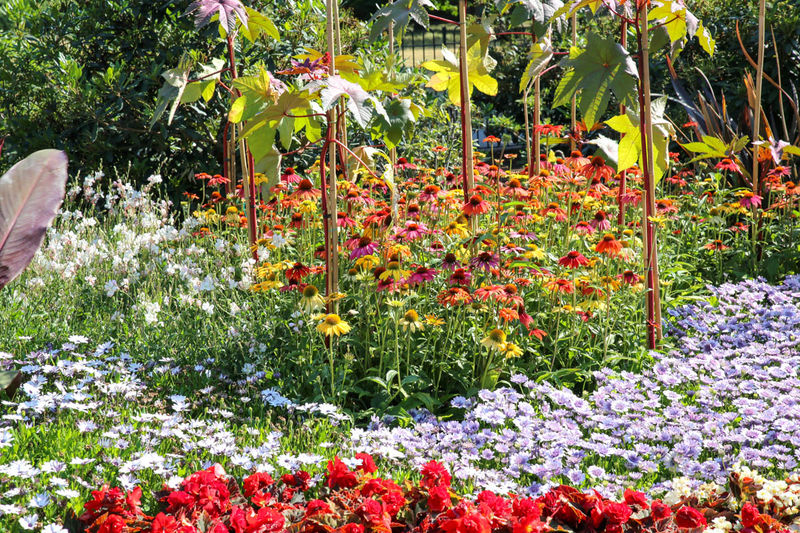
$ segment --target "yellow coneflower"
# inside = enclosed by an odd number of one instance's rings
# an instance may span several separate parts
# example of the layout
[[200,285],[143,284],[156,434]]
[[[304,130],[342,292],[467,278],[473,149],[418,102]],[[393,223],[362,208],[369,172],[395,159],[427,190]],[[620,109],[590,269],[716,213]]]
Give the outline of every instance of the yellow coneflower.
[[406,311],[403,317],[399,320],[399,324],[402,326],[404,331],[409,330],[413,333],[424,329],[424,324],[420,321],[418,313],[414,309]]
[[515,358],[521,356],[523,352],[521,348],[512,342],[507,342],[498,350],[503,354],[506,359]]
[[396,281],[398,281],[406,277],[410,274],[410,271],[402,269],[401,265],[399,261],[389,261],[386,267],[386,270],[380,274],[379,279],[381,280],[385,280],[391,277]]
[[545,258],[545,251],[537,246],[536,244],[531,244],[527,246],[529,247],[529,251],[523,253],[522,255],[527,259],[534,259],[541,260]]
[[489,349],[501,350],[501,347],[505,345],[507,337],[505,332],[500,329],[496,328],[491,330],[485,338],[481,340],[481,345]]
[[427,314],[429,315],[425,315],[426,324],[432,327],[438,327],[442,326],[446,322],[442,319],[432,314]]
[[460,224],[454,220],[448,224],[444,229],[445,233],[450,236],[455,236],[463,238],[469,235],[469,231],[466,225]]
[[331,302],[335,302],[342,299],[346,297],[346,293],[337,292],[335,293],[329,294],[326,298],[326,302],[331,303]]
[[299,305],[304,312],[309,314],[312,312],[323,308],[325,304],[325,301],[315,286],[309,284],[304,287]]
[[351,327],[336,314],[329,314],[324,316],[324,319],[317,326],[317,331],[326,336],[327,337],[334,336],[339,336],[350,331]]
[[357,259],[355,263],[357,267],[361,269],[370,271],[378,265],[380,261],[378,257],[374,255],[365,255]]
[[303,214],[313,214],[317,212],[318,208],[316,203],[309,200],[304,200],[306,201],[301,202],[298,207],[298,211]]
[[391,307],[396,309],[404,307],[405,303],[403,300],[397,299],[387,299],[386,301],[387,305]]

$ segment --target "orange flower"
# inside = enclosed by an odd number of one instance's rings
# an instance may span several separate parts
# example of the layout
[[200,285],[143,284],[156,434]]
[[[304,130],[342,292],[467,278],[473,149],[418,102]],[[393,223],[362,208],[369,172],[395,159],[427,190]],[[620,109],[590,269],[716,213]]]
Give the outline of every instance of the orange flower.
[[488,202],[484,201],[482,197],[478,194],[475,194],[470,197],[468,201],[463,205],[462,210],[466,215],[470,216],[482,214],[487,212],[490,208]]
[[604,158],[600,156],[593,156],[589,163],[580,168],[579,172],[584,175],[588,179],[597,179],[599,180],[604,179],[609,180],[615,175],[613,168],[607,165],[606,164]]
[[612,256],[618,255],[622,249],[622,243],[615,238],[613,234],[607,233],[603,237],[598,243],[595,248],[595,252],[606,254]]

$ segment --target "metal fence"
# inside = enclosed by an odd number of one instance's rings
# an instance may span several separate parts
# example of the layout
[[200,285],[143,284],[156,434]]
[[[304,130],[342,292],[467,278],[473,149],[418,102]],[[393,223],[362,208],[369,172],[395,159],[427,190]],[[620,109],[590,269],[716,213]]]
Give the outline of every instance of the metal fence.
[[402,55],[407,64],[417,66],[422,62],[442,58],[441,49],[443,44],[456,54],[459,43],[459,32],[457,26],[446,24],[432,26],[426,31],[408,31],[404,36],[400,48]]

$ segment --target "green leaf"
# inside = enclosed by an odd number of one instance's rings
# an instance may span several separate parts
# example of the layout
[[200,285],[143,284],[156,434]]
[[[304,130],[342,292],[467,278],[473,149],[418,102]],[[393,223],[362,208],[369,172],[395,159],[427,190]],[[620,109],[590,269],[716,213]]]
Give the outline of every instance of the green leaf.
[[401,37],[410,21],[413,20],[418,24],[427,29],[429,24],[429,17],[425,8],[431,9],[435,7],[430,0],[395,0],[394,2],[378,10],[369,21],[372,25],[370,32],[369,39],[372,41],[379,39],[383,33],[387,32],[394,22],[393,31],[396,38]]
[[394,148],[399,144],[403,137],[404,133],[408,132],[414,124],[419,113],[419,109],[409,98],[394,98],[385,103],[386,116],[378,116],[375,121],[373,129],[375,138],[379,136],[385,141],[387,148]]
[[242,95],[235,100],[231,106],[230,110],[228,114],[228,120],[233,123],[238,123],[242,121],[242,118],[248,98],[246,95]]
[[291,144],[294,130],[294,119],[290,117],[286,117],[279,122],[278,128],[279,138],[283,147],[288,150]]
[[[632,108],[628,108],[625,114],[616,116],[606,121],[607,125],[622,135],[618,149],[617,171],[621,172],[637,165],[641,168],[645,168],[646,163],[643,152],[641,134],[639,127],[640,117]],[[670,138],[674,133],[674,129],[671,124],[664,116],[666,104],[666,96],[651,102],[651,119],[653,127],[653,137],[652,141],[654,169],[654,179],[657,183],[664,174],[669,165],[668,148]]]
[[524,92],[525,88],[536,79],[549,63],[554,55],[551,42],[548,38],[544,37],[533,44],[529,52],[530,60],[527,65],[520,80],[519,91]]
[[[437,91],[447,91],[449,99],[454,105],[460,105],[460,69],[457,57],[444,47],[442,51],[444,60],[427,61],[420,66],[435,72],[426,86]],[[482,49],[481,41],[477,41],[467,52],[467,61],[469,94],[471,95],[474,88],[483,93],[494,96],[497,92],[497,81],[488,74],[490,69],[487,65],[491,66],[494,61],[489,58],[486,50]]]
[[240,23],[239,28],[239,32],[248,40],[253,43],[260,37],[265,35],[277,40],[281,38],[278,30],[272,20],[259,12],[249,7],[244,7],[248,17],[247,25],[245,26]]
[[594,33],[588,33],[587,46],[585,50],[571,49],[569,57],[562,60],[561,65],[569,70],[556,88],[553,106],[563,105],[571,101],[572,96],[579,93],[577,103],[587,127],[591,127],[600,119],[607,109],[612,92],[619,101],[627,105],[634,103],[633,95],[638,75],[635,64],[625,48],[613,40],[603,38]]
[[155,110],[149,126],[152,128],[153,124],[162,116],[171,102],[173,102],[169,115],[168,124],[171,124],[187,84],[193,63],[189,55],[185,52],[181,57],[177,67],[166,71],[160,75],[166,80],[159,91]]
[[713,56],[715,49],[715,41],[709,30],[705,27],[701,21],[698,26],[698,28],[695,35],[696,35],[702,48],[710,55],[708,56]]

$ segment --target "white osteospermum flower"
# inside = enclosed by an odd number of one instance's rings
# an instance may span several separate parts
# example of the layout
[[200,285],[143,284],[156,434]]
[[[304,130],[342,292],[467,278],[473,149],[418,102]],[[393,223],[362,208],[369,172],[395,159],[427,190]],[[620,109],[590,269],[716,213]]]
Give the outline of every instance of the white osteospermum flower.
[[33,530],[37,527],[39,523],[39,519],[38,515],[34,514],[30,514],[19,518],[18,522],[20,526],[25,530]]
[[44,526],[40,533],[69,533],[68,530],[59,524],[51,524]]
[[28,504],[28,507],[35,508],[41,508],[45,507],[51,503],[51,497],[48,493],[44,492],[33,495],[31,499]]

